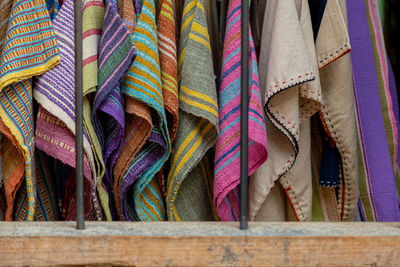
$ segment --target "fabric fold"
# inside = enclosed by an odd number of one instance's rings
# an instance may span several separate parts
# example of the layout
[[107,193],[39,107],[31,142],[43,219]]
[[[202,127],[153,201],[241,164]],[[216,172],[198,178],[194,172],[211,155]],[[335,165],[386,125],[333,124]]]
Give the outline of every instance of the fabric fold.
[[363,220],[384,221],[400,221],[399,201],[395,183],[396,150],[398,146],[398,141],[396,141],[397,127],[395,118],[393,114],[393,101],[391,100],[387,69],[386,57],[384,53],[384,45],[377,21],[380,16],[374,10],[375,1],[369,0],[367,1],[346,1],[349,24],[349,36],[353,48],[351,56],[357,115],[359,144],[359,169],[360,199],[359,206]]
[[122,148],[125,124],[124,103],[121,91],[121,82],[130,66],[136,55],[136,50],[132,43],[132,36],[124,22],[118,13],[118,9],[116,1],[109,0],[105,2],[106,6],[104,17],[104,24],[99,49],[99,70],[98,77],[99,87],[94,100],[93,107],[93,122],[101,144],[106,168],[105,175],[104,184],[109,196],[109,206],[112,218],[118,219],[113,189],[113,169],[118,156]]
[[[13,166],[12,162],[24,162],[24,169],[17,169],[17,173],[12,170],[12,176],[8,177],[3,176],[6,188],[8,183],[12,185],[10,190],[6,192],[7,206],[6,219],[10,221],[13,208],[13,201],[19,185],[25,175],[28,206],[26,210],[26,220],[33,220],[35,208],[36,190],[36,182],[34,170],[34,131],[32,109],[32,86],[31,77],[42,74],[57,65],[60,61],[57,44],[51,23],[49,13],[46,7],[46,2],[42,0],[15,0],[9,14],[5,14],[9,19],[8,26],[2,44],[0,71],[0,117],[4,124],[17,142],[17,149],[21,154],[16,153],[9,166]],[[3,173],[8,171],[3,168]],[[24,156],[19,159],[18,155]],[[8,165],[3,167],[8,168]]]
[[202,0],[186,0],[184,4],[179,46],[178,61],[179,107],[179,124],[173,147],[173,151],[167,185],[167,208],[168,220],[172,221],[189,220],[217,220],[212,198],[212,187],[207,186],[213,182],[208,180],[212,178],[213,168],[202,168],[203,164],[212,167],[213,156],[204,156],[215,145],[218,134],[218,112],[217,95],[213,64],[213,58],[210,44],[209,27],[207,20],[210,2]]
[[[321,159],[321,168],[319,181],[322,193],[321,199],[328,215],[327,220],[331,219],[343,221],[354,221],[357,204],[358,188],[357,182],[358,178],[356,140],[356,124],[354,104],[354,93],[352,81],[350,57],[349,53],[351,49],[347,28],[347,19],[345,1],[328,1],[315,44],[322,91],[321,108],[319,115],[321,129],[330,146],[334,148],[333,152],[325,145]],[[337,153],[336,157],[331,153]],[[329,215],[335,213],[335,216]]]
[[[161,0],[158,4],[157,32],[158,42],[158,46],[160,61],[161,74],[162,90],[169,134],[171,144],[174,141],[178,125],[179,111],[178,86],[177,83],[177,47],[175,27],[176,27],[174,10],[173,9],[173,4],[171,0]],[[166,185],[164,173],[166,170],[164,165],[158,175],[159,186],[164,198],[166,197]]]
[[100,142],[94,128],[92,121],[92,99],[93,99],[98,86],[98,53],[104,17],[104,4],[102,0],[84,0],[83,3],[82,25],[83,29],[82,35],[83,51],[83,57],[82,61],[83,69],[83,124],[90,142],[95,164],[93,167],[92,172],[95,177],[99,199],[104,213],[107,220],[111,220],[111,213],[108,206],[109,201],[107,192],[105,190],[102,183],[105,171],[105,166]]
[[[241,92],[240,84],[241,74],[241,55],[240,50],[241,45],[240,32],[241,22],[240,18],[241,14],[241,5],[239,0],[232,0],[229,4],[227,16],[227,22],[223,55],[222,74],[221,86],[219,90],[219,137],[216,145],[215,168],[214,195],[214,200],[216,208],[221,220],[237,221],[239,218],[239,193],[238,186],[240,182],[240,114]],[[248,135],[249,141],[248,147],[249,158],[248,167],[249,175],[253,174],[267,159],[267,138],[258,78],[258,73],[255,50],[250,28],[249,31],[249,49],[250,57],[248,62],[249,66],[249,117],[248,121],[249,129]]]
[[[123,146],[115,164],[114,171],[114,191],[117,211],[121,220],[121,206],[120,202],[121,196],[121,185],[125,175],[129,178],[130,166],[136,155],[146,142],[150,135],[153,125],[150,111],[150,107],[146,104],[124,93],[125,105],[125,129]],[[119,12],[132,35],[134,34],[136,23],[136,16],[135,12],[138,1],[123,0],[120,5]]]
[[120,203],[121,215],[124,220],[158,221],[165,220],[165,213],[164,202],[159,187],[156,174],[168,158],[171,150],[170,138],[169,137],[165,112],[162,91],[159,57],[157,42],[157,36],[155,4],[153,0],[145,0],[140,11],[136,11],[138,18],[133,38],[137,51],[137,56],[126,75],[122,84],[122,89],[125,94],[145,104],[149,107],[153,126],[150,134],[146,142],[134,157],[122,179],[120,187]]
[[307,0],[287,1],[274,1],[267,1],[265,14],[261,45],[259,70],[261,94],[264,100],[268,138],[269,158],[255,173],[249,181],[250,192],[249,207],[249,220],[254,220],[262,207],[270,191],[278,180],[283,188],[288,200],[288,209],[293,211],[289,214],[291,219],[303,221],[311,219],[312,186],[311,179],[310,140],[306,135],[310,134],[309,127],[309,118],[320,109],[321,92],[309,6]]
[[[72,0],[67,0],[63,4],[53,22],[56,38],[60,51],[61,61],[59,65],[41,76],[34,85],[34,97],[40,105],[36,125],[36,148],[72,167],[75,169],[75,77],[74,24],[74,4]],[[101,219],[101,210],[96,193],[96,181],[92,172],[95,168],[94,158],[89,139],[85,130],[83,142],[84,150],[84,173],[87,183],[85,187],[86,195],[91,197],[87,198],[85,216],[89,216],[93,212],[95,212],[97,219]],[[65,212],[73,214],[73,210]]]

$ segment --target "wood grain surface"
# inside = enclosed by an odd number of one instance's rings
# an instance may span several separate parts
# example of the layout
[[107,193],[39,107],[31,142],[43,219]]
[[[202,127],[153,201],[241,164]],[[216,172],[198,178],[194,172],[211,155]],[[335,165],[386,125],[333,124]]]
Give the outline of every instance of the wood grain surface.
[[400,224],[358,223],[250,223],[250,231],[240,231],[236,223],[106,223],[87,223],[87,230],[75,230],[73,223],[61,222],[57,223],[0,223],[0,266],[51,265],[121,265],[146,266],[298,266],[400,266]]

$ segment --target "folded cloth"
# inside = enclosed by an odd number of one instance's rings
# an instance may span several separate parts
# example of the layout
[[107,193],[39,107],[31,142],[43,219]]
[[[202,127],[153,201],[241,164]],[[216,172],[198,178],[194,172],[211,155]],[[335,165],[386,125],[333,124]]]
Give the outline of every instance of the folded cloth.
[[358,125],[359,147],[359,174],[360,196],[359,206],[363,220],[378,221],[400,221],[400,213],[398,193],[396,189],[395,178],[398,174],[398,133],[399,127],[396,113],[398,109],[395,96],[390,89],[390,84],[387,60],[377,6],[377,1],[367,0],[369,1],[346,1],[349,24],[349,34],[352,47],[351,59],[352,63]]
[[[7,210],[6,219],[11,220],[15,194],[25,174],[28,206],[24,217],[28,220],[33,220],[35,207],[36,191],[36,182],[34,170],[34,132],[32,110],[32,86],[30,78],[45,72],[59,63],[60,59],[57,45],[45,0],[15,0],[9,14],[4,14],[1,22],[7,21],[4,17],[8,17],[8,27],[5,35],[1,37],[2,43],[0,70],[0,117],[6,127],[15,139],[17,144],[16,150],[22,153],[15,153],[13,158],[7,161],[7,166],[3,166],[3,174],[6,172],[12,176],[7,177],[3,176],[6,192]],[[24,163],[24,170],[16,168],[16,172],[8,172],[5,168],[17,166],[19,161]],[[9,5],[6,1],[2,1],[0,5],[5,4],[6,10]]]
[[102,0],[83,0],[83,11],[82,18],[83,34],[82,38],[83,46],[83,56],[82,60],[83,70],[83,120],[84,128],[90,141],[92,151],[95,163],[94,169],[91,170],[96,181],[98,194],[103,211],[107,220],[111,220],[111,213],[109,209],[109,204],[108,195],[103,186],[102,181],[104,176],[105,170],[104,162],[100,142],[94,128],[92,121],[92,100],[97,89],[98,83],[98,53],[104,17],[104,4]]
[[[124,219],[121,217],[120,192],[121,192],[120,187],[123,179],[131,173],[130,165],[133,161],[136,155],[146,142],[150,135],[153,125],[150,111],[150,107],[146,104],[126,94],[124,95],[125,101],[125,129],[123,145],[120,155],[118,157],[114,167],[114,191],[116,206],[120,219]],[[119,7],[119,13],[133,36],[136,24],[135,6],[137,1],[123,0]]]
[[[327,2],[320,26],[315,45],[321,84],[321,109],[318,115],[323,134],[327,140],[324,141],[321,158],[314,154],[315,166],[321,166],[321,168],[314,169],[314,173],[320,174],[318,187],[326,221],[354,221],[357,207],[358,186],[357,181],[358,177],[357,162],[356,129],[356,124],[354,102],[354,94],[351,71],[351,64],[349,52],[351,48],[347,28],[347,19],[345,1],[334,0]],[[315,148],[312,153],[320,153]],[[319,135],[315,131],[312,136]]]
[[[241,22],[240,18],[241,14],[241,7],[240,0],[231,0],[228,9],[227,22],[223,55],[223,61],[221,79],[221,86],[219,92],[219,134],[216,146],[215,167],[214,196],[214,201],[218,214],[222,220],[228,220],[235,221],[239,219],[239,193],[238,186],[240,182],[240,114],[241,92],[240,82],[241,76],[241,40],[240,33]],[[255,49],[250,29],[249,31],[249,48],[250,58],[248,62],[249,66],[249,116],[248,120],[249,128],[248,134],[249,142],[249,159],[248,163],[249,175],[253,174],[267,159],[267,138],[258,78],[258,74]]]
[[218,134],[218,111],[216,85],[215,81],[212,52],[210,44],[209,27],[207,20],[209,13],[209,1],[199,0],[185,0],[181,28],[178,58],[179,104],[179,124],[174,143],[173,151],[167,185],[167,208],[168,220],[174,221],[187,220],[214,220],[219,219],[216,215],[212,199],[212,181],[208,180],[212,177],[213,168],[204,168],[204,166],[212,166],[213,157],[205,156],[208,151],[215,146]]
[[264,103],[265,113],[269,120],[266,120],[268,139],[269,158],[252,176],[249,181],[250,192],[249,197],[249,219],[254,220],[259,213],[265,214],[261,209],[270,206],[264,201],[269,201],[275,198],[266,198],[278,179],[287,197],[287,210],[288,220],[311,220],[312,187],[310,147],[311,143],[309,118],[320,109],[321,92],[309,6],[307,0],[285,1],[272,0],[267,1],[262,34],[259,69],[261,96],[265,98]]
[[[35,209],[34,221],[56,221],[62,219],[59,207],[57,201],[55,183],[55,168],[54,159],[42,152],[43,151],[35,150],[35,174],[37,181],[36,185],[37,197]],[[28,203],[26,200],[26,186],[21,186],[16,198],[16,202],[14,212],[14,218],[17,220],[24,220],[27,219],[21,216],[28,214],[24,211],[28,208]]]
[[[177,82],[177,46],[175,28],[176,26],[172,0],[160,0],[158,3],[158,10],[157,29],[158,45],[161,73],[162,88],[165,110],[167,118],[167,124],[171,143],[173,143],[176,133],[178,125],[179,110],[179,106]],[[159,185],[165,199],[166,196],[166,192],[164,172],[164,166],[158,175]]]
[[147,105],[151,108],[151,115],[153,127],[148,139],[146,143],[135,156],[130,163],[127,171],[122,179],[120,186],[120,203],[121,215],[124,220],[137,220],[152,221],[165,220],[164,202],[159,188],[157,178],[155,175],[161,168],[169,156],[171,149],[163,100],[159,59],[157,40],[155,14],[155,4],[153,0],[145,0],[142,5],[141,12],[136,11],[138,18],[133,38],[137,51],[137,56],[124,79],[122,89],[125,94]]
[[93,105],[93,122],[101,144],[106,168],[105,175],[103,182],[109,196],[109,205],[112,218],[118,219],[113,190],[113,169],[118,156],[122,148],[125,124],[124,108],[124,104],[120,86],[121,82],[130,66],[136,55],[136,50],[132,43],[132,36],[123,20],[118,13],[117,1],[107,0],[102,35],[99,50],[99,74],[98,78],[99,86]]
[[[58,159],[72,167],[75,167],[75,77],[74,66],[75,62],[74,39],[74,1],[68,0],[63,4],[53,22],[55,32],[60,51],[61,61],[59,65],[41,76],[34,85],[34,96],[40,105],[37,119],[36,132],[36,147],[56,159]],[[95,167],[95,165],[89,138],[84,130],[84,175],[87,180],[86,192],[91,198],[86,204],[85,215],[88,216],[95,209],[98,219],[101,219],[101,211],[98,199],[96,193],[96,181],[92,171]]]

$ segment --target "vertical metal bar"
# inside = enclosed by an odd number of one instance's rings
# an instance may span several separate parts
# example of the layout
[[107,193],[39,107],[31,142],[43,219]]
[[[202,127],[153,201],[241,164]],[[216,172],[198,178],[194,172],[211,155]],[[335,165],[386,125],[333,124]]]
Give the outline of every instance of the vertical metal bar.
[[82,0],[75,0],[75,105],[76,127],[76,131],[75,135],[76,139],[76,229],[85,229],[84,220],[84,188],[83,165],[83,112],[82,114],[83,106],[83,94],[82,89],[83,85],[82,64]]
[[241,120],[240,158],[241,169],[240,190],[240,229],[244,230],[248,229],[248,108],[248,94],[249,68],[248,64],[249,60],[249,37],[248,33],[249,5],[248,0],[242,0],[241,7]]

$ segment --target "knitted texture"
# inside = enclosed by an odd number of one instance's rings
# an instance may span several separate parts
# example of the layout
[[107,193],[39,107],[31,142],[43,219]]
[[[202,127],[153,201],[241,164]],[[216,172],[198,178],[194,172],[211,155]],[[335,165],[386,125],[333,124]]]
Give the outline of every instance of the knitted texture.
[[170,170],[167,183],[167,204],[168,220],[176,221],[183,220],[213,220],[217,219],[214,213],[210,190],[207,179],[213,177],[207,173],[213,172],[212,168],[202,169],[199,163],[204,159],[205,155],[215,144],[218,133],[218,113],[217,96],[209,34],[207,21],[208,11],[208,1],[198,0],[187,0],[184,5],[178,59],[179,101],[179,124],[174,144]]
[[[241,7],[240,0],[231,0],[228,8],[222,70],[221,79],[221,86],[219,92],[219,135],[216,147],[215,166],[214,199],[217,211],[221,219],[235,221],[239,219],[239,193],[238,186],[240,182],[240,114],[241,92],[240,94],[241,64],[241,37],[237,33],[241,31]],[[249,110],[248,121],[249,129],[248,133],[249,143],[249,152],[248,171],[250,175],[256,171],[267,158],[267,144],[266,129],[261,101],[255,50],[251,35],[251,31],[249,29],[249,52],[250,56],[249,63]]]
[[[123,88],[124,93],[148,105],[152,110],[152,116],[153,128],[146,143],[130,163],[129,168],[122,180],[120,190],[121,190],[120,201],[122,217],[126,220],[133,220],[137,219],[146,221],[165,220],[164,203],[158,185],[157,180],[153,181],[155,175],[160,169],[169,156],[171,149],[163,100],[161,82],[155,18],[155,3],[151,0],[145,0],[141,9],[140,17],[138,12],[138,20],[134,35],[134,43],[137,49],[138,53],[137,57],[133,64],[130,68],[123,82]],[[127,192],[129,188],[132,192]]]
[[[9,16],[9,21],[7,30],[1,53],[0,74],[0,117],[15,138],[18,143],[18,150],[22,151],[25,165],[25,178],[27,189],[28,206],[26,220],[32,220],[34,215],[36,191],[35,193],[34,158],[34,134],[33,130],[31,81],[28,79],[33,76],[42,74],[56,65],[60,60],[57,47],[56,42],[45,1],[41,0],[18,0],[13,3],[12,11]],[[10,219],[12,210],[13,202],[11,195],[6,196],[8,200],[7,207],[7,219]],[[7,179],[12,184],[16,185],[22,177]]]

